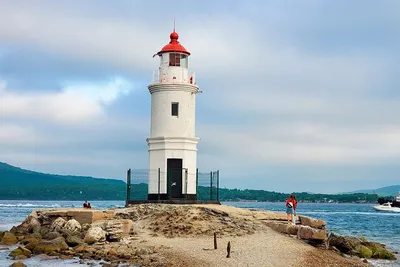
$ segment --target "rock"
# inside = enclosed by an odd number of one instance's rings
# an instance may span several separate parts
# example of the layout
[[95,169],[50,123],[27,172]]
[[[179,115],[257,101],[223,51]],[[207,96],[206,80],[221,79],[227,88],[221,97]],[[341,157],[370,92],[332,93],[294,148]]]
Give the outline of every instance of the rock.
[[82,244],[80,245],[75,248],[74,249],[75,253],[82,253],[80,254],[87,253],[95,253],[96,251],[96,249],[92,247]]
[[300,226],[286,223],[272,222],[266,222],[265,224],[267,225],[274,230],[281,233],[289,234],[293,235],[297,235],[298,230]]
[[54,239],[63,236],[58,232],[56,232],[52,231],[54,232],[50,232],[44,235],[43,238],[48,240],[52,240]]
[[12,227],[13,228],[9,231],[15,234],[20,234],[25,235],[30,233],[39,232],[41,227],[41,225],[37,217],[37,214],[34,212],[32,212],[20,225]]
[[397,259],[395,255],[387,250],[388,249],[382,248],[376,249],[378,250],[373,251],[372,258],[376,259],[380,259],[395,260]]
[[372,253],[371,249],[368,248],[368,247],[361,245],[359,249],[359,254],[361,258],[365,258],[366,259],[371,258],[373,253]]
[[5,232],[1,231],[0,232],[0,240],[1,240]]
[[340,236],[333,234],[331,234],[329,238],[329,243],[330,245],[335,247],[341,252],[347,254],[354,254],[356,247],[357,247],[361,245],[361,240],[357,238],[353,237],[348,237]]
[[75,235],[80,233],[82,228],[80,223],[76,220],[74,219],[72,219],[67,221],[62,229],[62,232],[68,235]]
[[109,251],[108,249],[107,256],[116,256],[117,255],[117,251],[113,248],[110,249]]
[[33,242],[39,241],[43,238],[42,237],[39,233],[34,233],[32,234],[31,234],[27,236],[19,242],[21,243],[19,244],[26,245]]
[[382,259],[387,259],[392,260],[396,259],[395,255],[387,250],[382,244],[375,242],[369,242],[364,238],[359,238],[347,236],[340,236],[333,234],[329,238],[329,242],[330,246],[334,246],[343,253],[351,255],[355,255],[366,258],[371,257],[369,258]]
[[14,263],[9,266],[11,267],[26,267],[26,265],[22,262],[14,262]]
[[12,245],[18,243],[17,237],[12,233],[7,231],[5,232],[4,232],[3,236],[0,242],[0,244],[7,245]]
[[50,231],[55,232],[60,232],[63,228],[66,223],[66,222],[63,218],[59,217],[55,220],[54,220],[50,227]]
[[323,220],[314,219],[310,217],[299,215],[298,217],[300,221],[301,225],[308,226],[313,227],[311,228],[325,229],[326,225],[326,222]]
[[24,260],[28,258],[27,256],[23,255],[19,255],[15,257],[14,260]]
[[90,244],[92,244],[98,242],[105,241],[106,239],[106,233],[101,227],[95,226],[90,228],[89,229],[84,238],[84,242]]
[[327,234],[326,230],[320,229],[316,229],[312,228],[309,226],[299,226],[297,234],[298,238],[308,240],[318,240],[322,241],[326,240],[327,236]]
[[133,221],[129,219],[113,219],[115,220],[99,221],[93,224],[93,226],[101,227],[106,233],[106,239],[109,241],[118,241],[123,238],[128,236],[132,233],[133,229]]
[[37,244],[33,250],[33,253],[36,254],[44,253],[45,254],[49,254],[53,252],[57,252],[57,253],[61,251],[69,249],[68,248],[68,246],[65,241],[63,237],[58,237],[52,240],[42,240]]
[[28,216],[29,220],[27,221],[28,225],[28,232],[32,233],[39,232],[41,227],[41,225],[39,221],[36,217],[32,216]]
[[83,243],[83,240],[78,236],[69,236],[66,238],[66,242],[70,247],[74,247]]
[[81,225],[81,231],[86,232],[91,226],[91,224],[87,223],[85,223]]
[[19,247],[13,250],[9,255],[10,257],[14,259],[18,256],[21,256],[22,255],[26,257],[30,257],[32,253],[31,252],[31,251],[27,249],[20,246]]

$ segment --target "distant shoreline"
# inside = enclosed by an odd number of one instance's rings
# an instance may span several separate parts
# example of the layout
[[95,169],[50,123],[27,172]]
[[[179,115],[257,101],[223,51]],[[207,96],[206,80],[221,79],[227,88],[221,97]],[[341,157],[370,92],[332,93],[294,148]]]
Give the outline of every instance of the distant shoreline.
[[[124,202],[127,200],[123,199],[124,200],[118,199],[79,199],[81,200],[73,199],[0,199],[0,201],[44,201],[42,202],[49,201],[74,201],[76,202],[88,200],[89,201],[119,201]],[[303,204],[379,204],[375,201],[371,202],[319,202],[301,201],[301,200],[297,202]],[[257,202],[258,203],[284,203],[284,201],[267,201],[247,200],[219,200],[222,202],[247,203],[245,202],[253,203]]]

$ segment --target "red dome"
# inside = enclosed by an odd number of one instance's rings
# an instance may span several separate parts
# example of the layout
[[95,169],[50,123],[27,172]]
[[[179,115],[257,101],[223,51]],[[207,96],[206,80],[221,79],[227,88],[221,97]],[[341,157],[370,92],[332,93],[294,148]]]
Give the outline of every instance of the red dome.
[[189,55],[191,54],[180,44],[178,40],[179,36],[178,33],[175,32],[175,31],[170,34],[170,42],[161,49],[157,54],[159,55],[166,52],[174,52],[183,53]]

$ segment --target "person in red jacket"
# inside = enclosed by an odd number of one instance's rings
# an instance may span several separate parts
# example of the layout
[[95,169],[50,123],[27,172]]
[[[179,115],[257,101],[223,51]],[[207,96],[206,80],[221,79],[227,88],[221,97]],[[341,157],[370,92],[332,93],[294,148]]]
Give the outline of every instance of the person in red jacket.
[[297,202],[295,194],[291,194],[289,198],[286,201],[286,210],[288,223],[292,222],[293,224],[295,223],[294,219],[294,215],[296,211],[297,206]]

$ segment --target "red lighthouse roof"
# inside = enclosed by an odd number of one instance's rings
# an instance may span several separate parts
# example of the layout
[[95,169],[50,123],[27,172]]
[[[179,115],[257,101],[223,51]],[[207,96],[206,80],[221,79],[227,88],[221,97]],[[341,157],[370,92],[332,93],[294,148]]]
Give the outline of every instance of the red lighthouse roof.
[[183,53],[189,55],[191,54],[180,44],[178,40],[179,36],[174,30],[170,35],[170,42],[161,49],[157,54],[159,55],[166,52],[174,52]]

